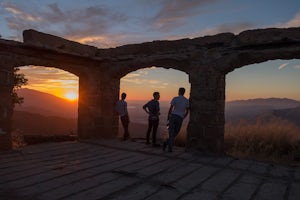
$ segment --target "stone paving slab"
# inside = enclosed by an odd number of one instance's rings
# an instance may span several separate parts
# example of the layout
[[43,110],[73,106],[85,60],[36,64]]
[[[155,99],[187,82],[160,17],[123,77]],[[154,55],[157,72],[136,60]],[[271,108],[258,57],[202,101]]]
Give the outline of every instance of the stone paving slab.
[[279,200],[300,200],[300,166],[278,165],[272,163],[249,160],[237,159],[227,156],[216,156],[193,152],[186,152],[183,148],[175,147],[172,153],[162,151],[161,147],[152,147],[139,142],[112,140],[89,140],[77,142],[51,143],[28,146],[18,150],[0,153],[0,200],[50,200],[75,199],[94,200],[125,199],[136,200],[145,199],[150,200],[162,199],[191,200],[195,199],[246,200],[266,199]]

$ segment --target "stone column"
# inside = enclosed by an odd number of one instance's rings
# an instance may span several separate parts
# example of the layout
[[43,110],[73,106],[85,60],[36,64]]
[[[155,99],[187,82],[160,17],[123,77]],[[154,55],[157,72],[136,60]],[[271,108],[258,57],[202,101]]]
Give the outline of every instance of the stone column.
[[79,76],[79,92],[78,115],[78,134],[79,138],[83,139],[88,138],[113,138],[117,136],[118,132],[118,118],[114,110],[116,100],[117,101],[119,92],[120,80],[115,78],[110,77],[109,75],[103,72],[93,72],[89,71],[88,75]]
[[187,142],[187,149],[207,152],[218,153],[223,153],[224,141],[224,129],[225,119],[224,115],[225,97],[225,75],[220,73],[216,71],[212,68],[206,67],[207,68],[190,73],[191,93],[190,95],[191,105],[190,119],[188,127]]
[[2,66],[0,68],[0,150],[8,150],[12,148],[11,132],[12,130],[12,123],[13,105],[11,95],[13,88],[14,84],[13,77],[14,79],[13,71],[13,67],[9,68]]

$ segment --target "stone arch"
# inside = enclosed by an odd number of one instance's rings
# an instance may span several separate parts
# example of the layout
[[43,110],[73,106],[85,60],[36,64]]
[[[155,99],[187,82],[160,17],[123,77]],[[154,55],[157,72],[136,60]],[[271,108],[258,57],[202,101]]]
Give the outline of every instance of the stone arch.
[[[152,75],[153,78],[161,80],[161,81],[168,82],[168,79],[172,76],[168,74],[171,72],[171,74],[175,72],[179,73],[183,76],[186,75],[186,77],[181,77],[183,78],[188,82],[186,83],[190,83],[188,78],[188,74],[183,71],[176,69],[175,69],[171,66],[166,67],[162,66],[158,67],[159,66],[146,66],[148,67],[143,67],[136,69],[138,70],[131,71],[127,74],[121,77],[120,81],[121,80],[129,74],[134,73],[139,73],[141,69],[142,70],[146,70],[151,73],[151,72],[155,71],[161,74],[158,75],[160,76]],[[176,88],[175,93],[172,93],[172,96],[176,96],[177,94],[177,90]],[[150,93],[154,91],[150,91],[149,96],[151,99],[152,97],[152,93]],[[173,87],[175,86],[166,86],[166,88]],[[189,96],[189,92],[184,95]],[[179,86],[177,87],[186,85],[186,84],[182,85],[177,85]],[[160,88],[157,88],[157,90],[160,90]],[[163,76],[163,80],[162,81],[162,76]],[[168,78],[167,80],[164,78]],[[161,85],[157,85],[158,87]],[[191,88],[187,88],[185,89],[189,89]],[[155,88],[152,89],[155,90]],[[178,81],[180,82],[179,79]],[[140,78],[139,76],[138,78]],[[143,79],[142,77],[141,79]],[[168,100],[170,100],[169,98]],[[158,78],[159,77],[161,78]]]
[[[171,67],[165,67],[149,66],[145,68],[140,68],[134,71],[128,73],[140,74],[140,76],[134,76],[133,79],[137,78],[145,81],[143,85],[137,84],[130,81],[127,85],[125,80],[122,79],[128,75],[123,76],[120,80],[120,88],[119,97],[122,91],[128,93],[127,100],[129,107],[132,102],[140,106],[133,110],[129,110],[130,119],[134,124],[137,120],[140,124],[142,118],[147,122],[147,114],[142,110],[142,106],[148,101],[153,98],[152,94],[157,90],[160,94],[160,107],[161,111],[160,120],[157,136],[158,138],[160,134],[166,133],[165,127],[167,120],[167,115],[170,104],[171,99],[178,94],[178,87],[185,87],[186,91],[185,95],[188,99],[190,95],[190,85],[189,81],[188,76],[185,72],[175,69]],[[149,83],[147,80],[149,74],[151,74],[151,80],[155,80],[159,82],[152,85],[150,81]],[[132,97],[130,91],[124,89],[130,89],[133,87],[137,94]],[[181,130],[185,132],[186,128],[186,124],[189,120],[188,118],[184,121],[183,125],[185,125]],[[119,127],[119,134],[120,136],[124,133],[122,127]],[[140,137],[141,135],[135,134],[135,130],[130,127],[134,136]],[[174,86],[169,84],[174,84],[175,78],[171,78],[174,74],[177,78]],[[148,75],[144,75],[144,71],[140,70],[146,70]],[[179,75],[184,78],[181,80],[178,79]],[[134,113],[138,110],[140,111],[138,114]],[[147,131],[147,125],[144,130]],[[162,85],[166,83],[168,83],[168,85]],[[139,100],[137,101],[130,101],[132,100]],[[126,78],[130,79],[129,77]]]
[[[300,28],[294,28],[282,29],[270,28],[245,31],[237,35],[230,33],[222,33],[218,35],[172,41],[157,41],[123,46],[107,49],[99,49],[95,47],[84,45],[61,38],[31,30],[23,31],[24,43],[4,40],[0,39],[0,66],[2,71],[7,70],[11,72],[15,62],[23,61],[25,66],[29,61],[34,64],[38,62],[43,66],[49,63],[55,66],[64,66],[79,77],[79,103],[78,132],[80,138],[109,137],[117,133],[117,118],[113,111],[114,103],[118,98],[118,94],[121,74],[126,74],[136,66],[171,66],[189,74],[191,86],[191,112],[188,133],[187,150],[198,150],[219,153],[223,153],[224,127],[225,83],[225,75],[235,69],[252,63],[256,63],[274,59],[287,59],[300,58]],[[2,100],[6,108],[11,109],[8,96],[12,88],[1,83],[0,95],[8,97]],[[9,115],[0,119],[0,127],[6,129],[5,120],[10,120]]]

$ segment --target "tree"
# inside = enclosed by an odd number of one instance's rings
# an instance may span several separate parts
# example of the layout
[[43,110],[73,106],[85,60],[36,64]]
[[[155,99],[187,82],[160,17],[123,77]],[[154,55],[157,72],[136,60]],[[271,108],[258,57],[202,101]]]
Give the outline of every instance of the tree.
[[17,72],[21,69],[17,68],[14,68],[14,87],[12,93],[12,97],[13,105],[18,104],[22,104],[24,102],[24,98],[23,97],[19,97],[17,93],[17,90],[21,88],[23,85],[27,85],[28,81],[28,79],[26,79],[24,74],[20,73]]

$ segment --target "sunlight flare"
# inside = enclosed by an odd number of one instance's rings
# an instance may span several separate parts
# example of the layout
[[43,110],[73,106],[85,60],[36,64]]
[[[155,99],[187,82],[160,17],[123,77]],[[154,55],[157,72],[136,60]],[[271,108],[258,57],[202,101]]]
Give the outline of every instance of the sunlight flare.
[[73,101],[78,99],[78,94],[74,92],[66,92],[68,93],[64,93],[66,94],[64,95],[66,99]]

